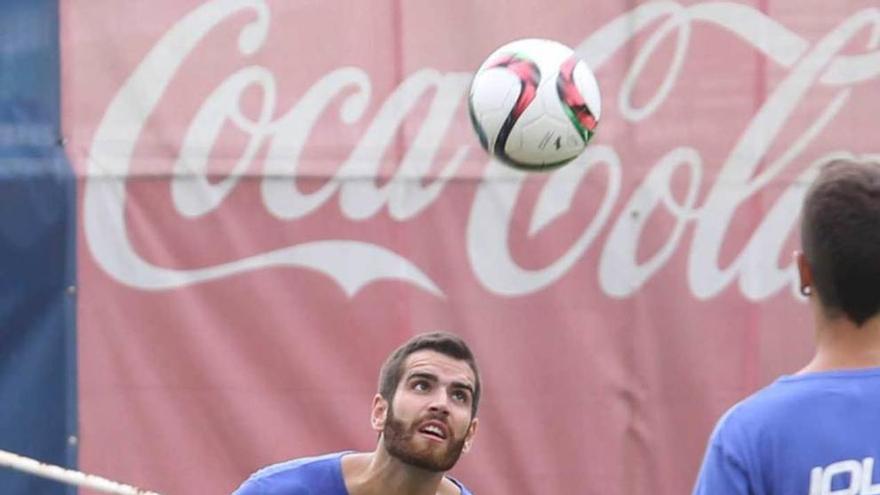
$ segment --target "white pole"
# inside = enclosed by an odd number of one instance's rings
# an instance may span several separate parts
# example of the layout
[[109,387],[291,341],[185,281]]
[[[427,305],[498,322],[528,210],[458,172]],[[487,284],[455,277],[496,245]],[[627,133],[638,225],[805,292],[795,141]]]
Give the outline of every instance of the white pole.
[[0,466],[5,466],[17,470],[80,487],[87,488],[115,495],[159,495],[158,493],[140,489],[133,486],[116,482],[97,476],[48,464],[26,457],[6,451],[0,449]]

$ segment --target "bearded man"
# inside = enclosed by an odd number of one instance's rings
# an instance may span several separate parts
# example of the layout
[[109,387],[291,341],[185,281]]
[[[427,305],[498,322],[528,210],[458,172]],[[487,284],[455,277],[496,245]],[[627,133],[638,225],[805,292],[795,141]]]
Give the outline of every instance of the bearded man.
[[481,390],[480,377],[474,356],[464,341],[453,334],[436,332],[416,336],[397,349],[387,358],[380,371],[378,392],[372,400],[371,426],[380,434],[375,450],[371,452],[339,452],[316,457],[296,459],[264,468],[250,477],[233,495],[472,495],[461,483],[446,474],[457,462],[461,454],[469,450],[478,426],[477,414]]

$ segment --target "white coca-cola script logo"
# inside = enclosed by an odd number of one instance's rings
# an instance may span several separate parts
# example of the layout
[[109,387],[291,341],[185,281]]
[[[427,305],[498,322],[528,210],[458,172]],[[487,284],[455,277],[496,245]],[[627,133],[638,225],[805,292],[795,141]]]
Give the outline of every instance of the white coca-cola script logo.
[[[776,260],[794,226],[805,188],[822,161],[851,153],[847,150],[832,150],[809,166],[769,210],[741,252],[724,268],[719,267],[719,254],[736,208],[777,177],[836,118],[857,85],[876,80],[880,73],[880,9],[870,8],[855,13],[813,45],[752,7],[725,2],[708,2],[685,7],[673,2],[653,2],[623,14],[584,40],[576,50],[595,70],[649,27],[653,30],[636,53],[616,103],[623,118],[636,123],[656,114],[678,79],[694,24],[703,23],[727,30],[762,53],[767,60],[790,71],[762,105],[731,150],[702,205],[695,204],[704,173],[700,150],[680,145],[659,158],[613,223],[610,216],[621,190],[622,160],[613,148],[595,143],[574,165],[561,168],[548,177],[532,214],[529,233],[535,233],[569,210],[581,182],[594,167],[606,167],[608,176],[603,202],[585,230],[557,260],[541,269],[525,269],[512,258],[507,238],[515,205],[523,184],[523,174],[490,162],[472,204],[466,236],[468,258],[475,276],[487,290],[503,296],[529,295],[554,283],[575,265],[606,227],[611,229],[600,254],[598,275],[601,289],[611,297],[628,297],[669,261],[679,245],[686,226],[695,227],[686,276],[693,296],[711,299],[737,279],[742,293],[750,299],[764,299],[785,288],[796,289],[796,273],[792,266],[778,268]],[[399,126],[418,100],[430,90],[433,98],[428,114],[391,180],[381,187],[369,181],[330,180],[320,189],[306,194],[294,187],[299,157],[315,124],[332,100],[346,93],[338,118],[345,124],[359,123],[371,99],[371,77],[357,67],[341,67],[321,77],[288,112],[273,121],[275,88],[272,72],[254,65],[230,75],[208,96],[188,128],[170,184],[175,207],[182,216],[195,217],[214,211],[238,182],[262,146],[268,145],[261,199],[269,213],[282,220],[302,219],[335,196],[345,217],[357,221],[368,219],[385,207],[395,221],[408,221],[436,200],[460,166],[471,145],[460,144],[434,181],[425,186],[411,179],[423,176],[437,154],[439,139],[455,121],[455,109],[465,96],[471,74],[423,69],[407,77],[386,100],[349,157],[336,173],[336,178],[374,177]],[[196,45],[220,23],[242,10],[255,12],[257,17],[240,32],[238,47],[245,57],[261,48],[270,29],[270,11],[262,0],[215,0],[200,7],[179,21],[161,38],[114,96],[97,130],[90,150],[84,202],[85,239],[100,267],[122,283],[146,290],[169,289],[272,266],[302,267],[328,275],[350,295],[378,279],[397,279],[442,297],[444,291],[409,259],[381,245],[351,240],[307,242],[210,267],[189,270],[161,268],[142,259],[129,241],[124,211],[127,178],[134,148],[149,116]],[[771,145],[809,89],[819,84],[837,91],[831,103],[786,152],[758,170]],[[218,184],[206,178],[207,150],[229,120],[251,138],[232,172]],[[673,61],[654,95],[640,108],[632,103],[632,90],[657,48],[671,37],[676,42]],[[675,218],[675,227],[663,246],[647,261],[637,262],[636,252],[647,217],[660,207]],[[239,109],[242,92],[256,85],[266,95],[259,119],[249,119]],[[871,33],[864,54],[842,55],[841,49],[868,29]],[[671,179],[682,168],[690,181],[683,202],[671,193]]]

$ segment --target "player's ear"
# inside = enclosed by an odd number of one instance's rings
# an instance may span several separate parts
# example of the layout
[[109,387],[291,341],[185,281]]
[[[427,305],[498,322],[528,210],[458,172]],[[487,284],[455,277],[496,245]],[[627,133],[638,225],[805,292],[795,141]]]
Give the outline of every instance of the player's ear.
[[373,429],[380,432],[383,431],[387,417],[389,403],[378,393],[373,398],[371,414],[371,424]]
[[800,291],[803,296],[808,296],[812,293],[813,279],[811,267],[804,253],[800,251],[795,251],[795,259],[799,274]]
[[474,418],[471,422],[467,431],[463,447],[462,452],[467,453],[470,449],[477,431],[479,422],[478,418]]

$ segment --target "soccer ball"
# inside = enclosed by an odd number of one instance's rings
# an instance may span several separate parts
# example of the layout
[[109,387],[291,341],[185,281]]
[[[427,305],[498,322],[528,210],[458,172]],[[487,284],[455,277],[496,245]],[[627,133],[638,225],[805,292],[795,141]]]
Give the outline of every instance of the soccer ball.
[[503,162],[516,168],[530,171],[551,169],[568,163],[583,152],[593,135],[601,113],[601,97],[595,76],[585,62],[577,58],[569,47],[554,41],[543,39],[522,39],[504,45],[493,52],[477,70],[471,83],[468,100],[471,121],[484,149]]

